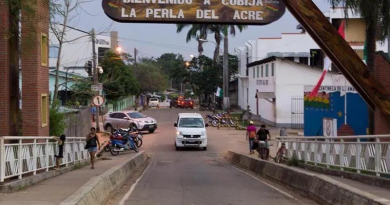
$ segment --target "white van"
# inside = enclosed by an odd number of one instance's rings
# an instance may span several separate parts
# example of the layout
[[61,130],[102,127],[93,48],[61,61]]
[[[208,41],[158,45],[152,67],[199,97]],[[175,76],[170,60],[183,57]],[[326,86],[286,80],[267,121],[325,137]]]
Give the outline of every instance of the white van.
[[159,103],[159,99],[157,98],[150,98],[149,101],[149,106],[152,107],[157,107]]
[[177,151],[182,147],[199,147],[204,149],[202,150],[207,150],[207,134],[206,127],[208,127],[208,124],[204,122],[203,118],[200,114],[196,113],[180,113],[178,117],[177,121],[174,125],[176,129],[175,138],[175,146]]

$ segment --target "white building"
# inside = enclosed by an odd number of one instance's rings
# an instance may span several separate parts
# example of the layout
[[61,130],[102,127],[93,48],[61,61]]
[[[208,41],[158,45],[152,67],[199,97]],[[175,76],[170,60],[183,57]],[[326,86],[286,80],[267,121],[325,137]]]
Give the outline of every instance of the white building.
[[[61,71],[68,72],[83,76],[88,76],[88,74],[84,67],[87,62],[90,61],[92,62],[93,53],[92,40],[89,33],[72,27],[66,27],[65,32],[65,36],[64,43],[62,47],[60,66]],[[110,49],[114,51],[118,45],[117,35],[118,37],[117,31],[112,31],[107,35],[96,35],[95,50],[98,57],[97,62],[98,63],[104,55]],[[52,29],[50,29],[49,38],[49,65],[50,69],[55,69],[57,61],[58,55],[58,50],[59,42],[54,34]],[[55,30],[61,31],[64,26],[58,25]]]
[[[303,31],[299,33],[282,33],[281,37],[271,38],[260,38],[256,40],[249,40],[245,45],[236,49],[239,58],[238,101],[239,107],[245,110],[249,104],[252,113],[266,122],[272,125],[290,127],[295,123],[303,124],[303,99],[300,107],[296,112],[292,101],[297,96],[303,96],[303,91],[304,85],[315,85],[321,76],[324,63],[325,54],[309,35],[298,24],[297,28]],[[362,59],[364,58],[363,53],[365,37],[365,26],[364,21],[357,16],[351,13],[346,21],[347,25],[345,29],[345,39]],[[343,9],[337,8],[325,14],[337,29],[344,19],[344,13]],[[331,77],[334,73],[338,73],[337,68],[332,68],[333,73],[328,73],[322,85],[332,85]],[[387,40],[385,43],[377,42],[377,50],[388,51]],[[301,116],[298,116],[297,112],[302,112]]]

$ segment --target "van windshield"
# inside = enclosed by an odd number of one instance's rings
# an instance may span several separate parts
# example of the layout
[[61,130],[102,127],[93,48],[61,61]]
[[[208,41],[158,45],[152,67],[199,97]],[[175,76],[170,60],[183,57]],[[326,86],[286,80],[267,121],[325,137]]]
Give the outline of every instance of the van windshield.
[[204,128],[204,122],[202,118],[180,118],[179,123],[179,127],[188,128]]
[[150,101],[158,101],[158,99],[156,98],[151,98]]

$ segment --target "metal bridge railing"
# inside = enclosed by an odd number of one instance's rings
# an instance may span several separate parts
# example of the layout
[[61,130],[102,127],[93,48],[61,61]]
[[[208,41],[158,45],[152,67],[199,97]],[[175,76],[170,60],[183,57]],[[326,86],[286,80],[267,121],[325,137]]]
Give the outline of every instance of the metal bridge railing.
[[299,160],[316,165],[324,165],[328,168],[339,168],[340,170],[353,171],[359,173],[363,171],[368,172],[375,173],[376,177],[382,174],[390,174],[390,135],[368,135],[366,136],[351,136],[329,137],[278,137],[277,143],[278,147],[281,147],[281,143],[285,143],[286,149],[286,158],[291,158],[295,157]]
[[[34,176],[39,171],[45,170],[47,172],[50,168],[55,166],[55,156],[57,152],[57,142],[53,140],[53,137],[31,137],[25,136],[21,137],[17,136],[6,136],[4,137],[0,137],[0,182],[4,182],[5,179],[17,177],[21,180],[24,174],[32,173]],[[67,166],[76,162],[87,160],[90,158],[89,153],[84,149],[86,141],[84,137],[67,137],[64,146],[64,157],[61,161],[61,164]]]

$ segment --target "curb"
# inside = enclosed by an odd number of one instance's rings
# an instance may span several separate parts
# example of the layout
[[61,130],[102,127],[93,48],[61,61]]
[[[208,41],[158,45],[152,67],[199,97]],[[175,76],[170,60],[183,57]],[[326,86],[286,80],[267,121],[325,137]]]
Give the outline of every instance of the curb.
[[229,150],[228,153],[227,159],[230,163],[250,172],[281,184],[295,191],[303,196],[313,200],[321,204],[327,204],[332,205],[341,204],[359,204],[382,205],[386,205],[390,204],[390,200],[385,199],[371,194],[347,185],[325,176],[305,172],[296,168],[257,159],[245,156]]
[[118,165],[113,167],[99,176],[94,177],[91,179],[74,193],[61,203],[60,205],[97,205],[105,203],[113,193],[125,183],[130,176],[146,162],[148,158],[147,154],[143,150],[141,152],[128,159],[128,160]]

